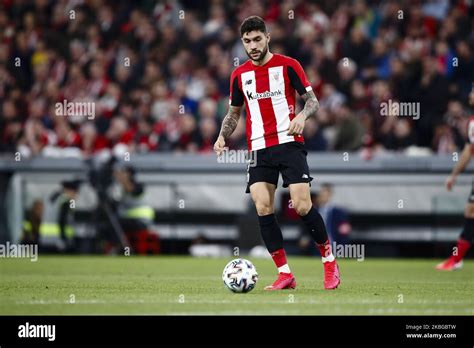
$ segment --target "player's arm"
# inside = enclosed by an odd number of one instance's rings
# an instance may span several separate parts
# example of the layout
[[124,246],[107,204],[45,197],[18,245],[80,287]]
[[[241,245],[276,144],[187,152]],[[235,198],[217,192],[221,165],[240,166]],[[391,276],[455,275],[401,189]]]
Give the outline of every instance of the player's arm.
[[452,188],[456,180],[456,178],[466,167],[470,161],[472,154],[472,144],[467,143],[469,144],[466,144],[463,150],[459,160],[455,166],[454,167],[451,174],[446,180],[445,184],[446,188],[450,191]]
[[235,69],[231,75],[230,82],[230,92],[229,109],[227,115],[224,117],[219,135],[217,140],[214,145],[214,150],[218,156],[224,151],[225,143],[230,136],[234,131],[238,124],[241,112],[242,107],[244,102],[244,96],[240,86],[239,85],[239,77]]
[[230,105],[229,110],[226,116],[224,117],[219,135],[217,140],[214,145],[214,150],[218,156],[224,151],[225,142],[235,130],[238,124],[240,118],[242,106],[236,106]]
[[301,96],[305,103],[303,110],[291,121],[288,131],[288,135],[301,135],[305,125],[305,121],[310,118],[315,116],[319,108],[319,102],[314,93],[303,69],[297,60],[290,60],[287,67],[287,73],[291,85],[298,93]]
[[306,120],[310,118],[315,116],[319,108],[319,102],[312,89],[301,96],[305,103],[303,110],[291,121],[288,132],[288,135],[298,135],[302,134]]
[[303,115],[305,120],[315,116],[319,108],[319,102],[313,91],[312,90],[302,95],[302,99],[306,102],[305,103],[303,110],[299,113]]

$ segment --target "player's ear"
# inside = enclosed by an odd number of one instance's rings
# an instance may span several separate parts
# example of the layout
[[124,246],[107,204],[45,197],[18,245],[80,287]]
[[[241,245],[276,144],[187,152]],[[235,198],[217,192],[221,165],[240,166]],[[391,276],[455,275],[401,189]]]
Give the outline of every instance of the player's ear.
[[270,33],[268,32],[267,31],[266,36],[269,43],[270,41]]

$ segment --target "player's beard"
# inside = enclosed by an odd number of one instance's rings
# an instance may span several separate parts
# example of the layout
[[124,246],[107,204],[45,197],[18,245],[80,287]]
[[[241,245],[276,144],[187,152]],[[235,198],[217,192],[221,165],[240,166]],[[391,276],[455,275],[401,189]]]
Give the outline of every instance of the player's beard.
[[263,50],[257,58],[253,58],[249,52],[247,52],[248,57],[252,60],[258,62],[262,61],[268,52],[269,47],[268,46],[268,42],[267,44]]

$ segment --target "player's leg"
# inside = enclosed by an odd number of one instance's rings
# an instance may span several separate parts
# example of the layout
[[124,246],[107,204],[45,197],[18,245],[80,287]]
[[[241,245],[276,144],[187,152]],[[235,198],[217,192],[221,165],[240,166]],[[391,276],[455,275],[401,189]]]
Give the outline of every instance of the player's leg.
[[324,221],[319,213],[312,205],[310,191],[310,183],[313,179],[309,174],[309,168],[307,162],[307,152],[302,144],[297,142],[290,142],[282,146],[281,154],[279,162],[279,166],[283,179],[283,187],[289,187],[293,207],[301,217],[310,234],[314,240],[321,254],[325,273],[324,287],[327,289],[336,289],[340,282],[338,266],[332,253]]
[[456,257],[458,261],[462,260],[474,242],[474,195],[473,198],[473,202],[469,201],[465,209],[465,223],[464,227],[457,244],[457,250]]
[[322,217],[317,210],[313,206],[310,191],[310,187],[308,183],[295,183],[289,185],[290,194],[292,205],[296,212],[302,219],[308,229],[308,231],[318,246],[323,257],[328,257],[330,252],[330,248],[324,248],[328,241],[328,234]]
[[261,234],[268,251],[271,255],[275,264],[278,269],[279,275],[278,279],[271,285],[265,288],[267,290],[277,290],[289,288],[294,288],[296,284],[287,262],[286,255],[283,246],[283,236],[279,225],[274,214],[274,198],[276,185],[265,182],[255,182],[250,187],[250,192],[255,205],[259,221]]
[[330,244],[324,221],[322,217],[317,210],[313,207],[311,197],[309,183],[294,183],[289,185],[290,194],[293,207],[304,223],[309,233],[315,242],[321,254],[325,272],[324,285],[325,289],[336,289],[340,283],[339,270],[335,258],[332,253]]
[[466,205],[464,213],[465,220],[464,221],[464,227],[457,242],[456,246],[453,250],[451,257],[436,266],[436,269],[441,270],[445,270],[449,271],[462,268],[462,260],[465,255],[468,251],[474,241],[474,195],[472,192],[468,202]]

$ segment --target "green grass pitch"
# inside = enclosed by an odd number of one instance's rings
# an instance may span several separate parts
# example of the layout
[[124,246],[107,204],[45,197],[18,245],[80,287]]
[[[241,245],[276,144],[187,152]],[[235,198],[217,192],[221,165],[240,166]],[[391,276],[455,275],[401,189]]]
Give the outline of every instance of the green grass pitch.
[[29,315],[98,314],[151,315],[306,315],[474,315],[474,260],[465,261],[463,270],[446,273],[435,271],[433,267],[440,260],[370,259],[360,262],[353,260],[339,260],[342,283],[336,291],[323,290],[323,271],[319,258],[289,257],[289,262],[298,284],[297,289],[274,292],[267,292],[262,289],[276,278],[276,271],[271,260],[251,259],[260,275],[255,290],[246,294],[235,294],[226,289],[221,279],[222,270],[230,258],[222,259],[158,256],[153,257],[123,256],[119,257],[93,256],[40,256],[37,262],[32,262],[28,259],[0,259],[0,315]]

